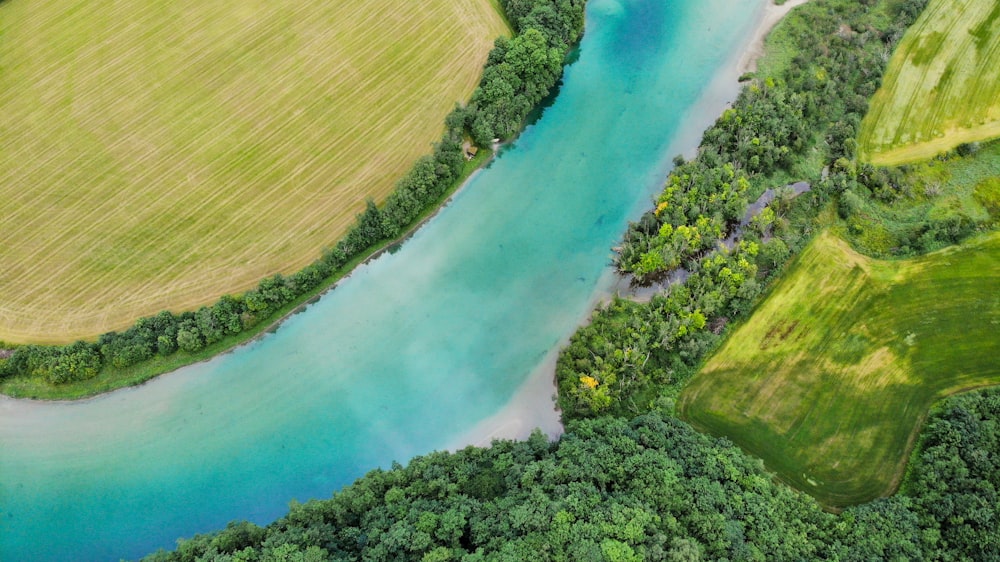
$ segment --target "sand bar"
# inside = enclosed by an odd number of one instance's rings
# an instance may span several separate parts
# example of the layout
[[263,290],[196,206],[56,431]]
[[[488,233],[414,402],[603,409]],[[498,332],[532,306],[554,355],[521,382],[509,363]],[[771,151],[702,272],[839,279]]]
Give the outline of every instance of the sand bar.
[[753,72],[757,71],[757,61],[765,52],[765,41],[768,34],[791,10],[805,3],[809,0],[789,0],[781,5],[777,5],[771,0],[766,6],[756,27],[749,43],[742,55],[738,66],[740,73]]

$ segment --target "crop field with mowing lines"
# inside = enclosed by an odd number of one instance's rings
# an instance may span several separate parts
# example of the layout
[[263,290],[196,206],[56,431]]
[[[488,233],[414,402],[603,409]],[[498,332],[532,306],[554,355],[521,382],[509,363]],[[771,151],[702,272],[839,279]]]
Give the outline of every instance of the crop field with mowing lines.
[[891,165],[927,159],[964,143],[1000,137],[1000,3],[993,0],[930,0],[929,4],[915,24],[909,29],[893,55],[882,85],[872,100],[871,107],[862,124],[859,136],[859,153],[862,158],[878,164]]
[[1000,232],[909,261],[877,261],[856,253],[844,242],[825,231],[806,248],[750,319],[736,330],[682,392],[677,405],[683,417],[701,429],[727,437],[758,457],[785,482],[816,497],[822,504],[837,507],[861,503],[893,492],[905,468],[909,449],[933,401],[956,391],[1000,382]]
[[399,177],[439,138],[445,114],[471,94],[495,37],[510,32],[493,0],[430,0],[420,3],[367,0],[349,2],[270,0],[95,0],[4,0],[0,8],[0,341],[49,343],[65,342],[128,326],[137,318],[164,310],[184,311],[248,288],[270,274],[294,272],[313,260],[346,231],[368,196],[383,200]]

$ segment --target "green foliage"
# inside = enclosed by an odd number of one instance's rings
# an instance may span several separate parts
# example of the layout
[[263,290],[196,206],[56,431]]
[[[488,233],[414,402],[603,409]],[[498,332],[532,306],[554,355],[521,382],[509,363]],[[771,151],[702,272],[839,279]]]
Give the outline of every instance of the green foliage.
[[698,363],[706,350],[718,341],[706,319],[739,315],[753,302],[759,289],[755,259],[759,247],[755,242],[743,241],[732,251],[714,252],[691,264],[690,274],[683,284],[674,285],[645,304],[619,299],[594,313],[590,324],[578,330],[558,359],[556,371],[559,390],[559,403],[564,419],[605,414],[631,415],[650,409],[658,396],[676,393]]
[[1000,516],[1000,389],[996,388],[950,398],[938,407],[924,429],[919,445],[913,456],[903,490],[914,499],[913,509],[924,531],[920,534],[925,550],[936,553],[940,559],[967,559],[990,560],[1000,559],[1000,535],[996,532]]
[[835,525],[834,539],[836,546],[832,548],[839,559],[854,561],[880,560],[902,562],[925,559],[935,559],[939,553],[932,549],[924,551],[921,539],[922,531],[918,518],[913,510],[913,503],[910,498],[897,496],[878,500],[847,510]]
[[96,346],[87,342],[79,341],[70,345],[59,347],[36,346],[32,345],[17,347],[10,356],[0,366],[0,379],[22,373],[30,373],[30,376],[40,378],[50,384],[60,384],[89,379],[95,376],[101,368],[102,360]]
[[513,39],[499,38],[490,54],[479,85],[473,94],[465,120],[475,142],[482,147],[489,146],[494,138],[509,139],[520,130],[527,115],[547,94],[560,77],[564,60],[571,47],[579,38],[583,29],[584,0],[542,0],[531,2],[520,0],[506,0],[502,2],[509,20],[519,33]]
[[988,212],[994,221],[1000,220],[1000,177],[983,178],[974,188],[974,197]]
[[578,41],[583,31],[585,0],[501,0],[501,4],[510,22],[519,33],[531,28],[538,30],[543,33],[551,45],[571,45]]
[[193,323],[185,323],[179,330],[176,338],[179,349],[191,353],[199,351],[204,347],[205,343],[197,326]]
[[838,213],[842,220],[835,230],[859,250],[874,257],[907,257],[932,251],[960,242],[976,232],[989,229],[1000,214],[1000,188],[995,187],[1000,168],[1000,142],[994,142],[962,155],[955,153],[929,161],[897,168],[887,168],[853,162],[835,165],[829,181],[833,190],[842,191],[838,198]]
[[52,384],[58,384],[71,381],[82,380],[94,377],[99,371],[101,364],[100,356],[91,344],[80,341],[65,347],[55,354],[50,364],[50,369],[45,378]]
[[746,174],[730,163],[716,166],[708,164],[715,160],[703,151],[696,160],[682,163],[668,178],[666,187],[656,201],[657,205],[654,211],[646,214],[639,223],[631,225],[619,249],[617,260],[620,271],[633,274],[639,284],[658,280],[682,264],[715,247],[717,242],[722,239],[724,230],[738,221],[747,205],[746,194],[750,187]]

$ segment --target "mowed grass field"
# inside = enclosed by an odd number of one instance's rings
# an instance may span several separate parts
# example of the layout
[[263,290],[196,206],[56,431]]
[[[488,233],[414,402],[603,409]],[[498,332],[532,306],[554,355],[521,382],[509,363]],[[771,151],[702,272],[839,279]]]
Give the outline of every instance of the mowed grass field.
[[246,290],[271,273],[297,271],[345,232],[369,196],[380,202],[403,173],[439,139],[446,113],[471,95],[495,37],[510,32],[494,0],[429,0],[419,3],[390,1],[190,0],[5,0],[0,6],[0,341],[62,343],[129,326],[136,318],[166,309],[181,311],[216,301],[220,295]]
[[764,461],[784,481],[832,507],[852,505],[892,493],[905,469],[908,451],[932,403],[945,395],[977,386],[1000,383],[1000,232],[908,261],[877,261],[856,253],[843,241],[824,231],[802,253],[749,320],[737,329],[682,392],[678,404],[682,416],[700,429],[729,438]]
[[965,143],[1000,137],[1000,2],[993,0],[932,0],[917,21],[906,33],[892,57],[881,87],[872,99],[870,110],[863,121],[859,135],[859,156],[876,164],[893,165],[926,159]]

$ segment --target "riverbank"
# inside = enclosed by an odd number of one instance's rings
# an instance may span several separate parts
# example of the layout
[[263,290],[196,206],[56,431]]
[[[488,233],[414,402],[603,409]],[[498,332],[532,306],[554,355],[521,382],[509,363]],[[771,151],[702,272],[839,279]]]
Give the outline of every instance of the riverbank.
[[349,261],[315,289],[306,293],[278,309],[272,319],[225,338],[196,352],[178,351],[168,356],[155,356],[151,359],[126,368],[107,366],[93,378],[61,385],[52,385],[31,377],[11,377],[0,381],[0,397],[50,402],[64,402],[84,400],[119,390],[139,386],[157,377],[231,353],[275,331],[291,317],[302,312],[355,273],[359,269],[384,255],[397,249],[444,209],[469,183],[478,173],[488,167],[502,146],[496,144],[490,149],[480,150],[475,157],[466,162],[462,173],[436,203],[421,213],[410,228],[400,235]]
[[[445,449],[453,451],[469,446],[488,447],[496,439],[509,439],[520,440],[526,438],[537,428],[551,440],[555,440],[565,432],[555,400],[557,393],[554,373],[560,352],[568,344],[571,333],[567,335],[549,351],[503,408],[491,416],[481,421],[451,442]],[[618,277],[614,269],[608,268],[599,280],[585,314],[578,319],[577,327],[585,325],[589,320],[592,310],[600,304]]]
[[[557,389],[555,382],[555,368],[559,352],[568,344],[570,333],[544,359],[517,391],[503,409],[477,424],[450,444],[447,450],[456,450],[466,446],[488,446],[494,439],[526,439],[537,427],[552,440],[564,432],[560,414],[555,404]],[[697,102],[685,115],[678,134],[666,153],[693,156],[704,132],[732,102],[740,90],[739,77],[764,54],[763,45],[768,33],[794,8],[809,0],[792,0],[778,7],[771,0],[765,6],[748,36],[745,49],[736,49],[726,64],[717,71]],[[595,308],[608,302],[615,296],[632,290],[627,279],[619,274],[613,267],[609,267],[596,286],[588,311],[578,322],[577,328],[587,325]]]
[[779,5],[770,0],[763,12],[748,46],[740,58],[738,66],[741,74],[756,72],[757,68],[757,62],[766,52],[765,42],[768,34],[791,10],[808,2],[810,0],[789,0]]

